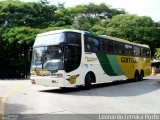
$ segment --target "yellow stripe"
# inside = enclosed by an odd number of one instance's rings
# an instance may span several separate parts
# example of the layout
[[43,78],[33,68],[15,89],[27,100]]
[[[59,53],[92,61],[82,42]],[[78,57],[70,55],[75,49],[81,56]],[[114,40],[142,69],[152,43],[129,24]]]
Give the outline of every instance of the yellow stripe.
[[20,89],[21,89],[22,86],[20,85],[22,84],[18,84],[13,87],[6,93],[2,96],[0,106],[0,114],[4,115],[5,108],[6,100],[7,102],[7,97]]

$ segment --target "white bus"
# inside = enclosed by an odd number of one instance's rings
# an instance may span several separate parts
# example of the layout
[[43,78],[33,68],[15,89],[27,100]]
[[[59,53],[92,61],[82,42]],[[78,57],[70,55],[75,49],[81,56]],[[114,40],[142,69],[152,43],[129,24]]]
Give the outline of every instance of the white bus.
[[74,87],[78,86],[83,85],[88,89],[90,89],[92,83],[97,83],[112,82],[110,81],[129,79],[142,80],[144,76],[150,75],[151,71],[151,66],[150,49],[148,45],[137,44],[124,40],[107,36],[102,36],[93,34],[85,31],[75,30],[58,30],[56,31],[52,31],[44,33],[37,35],[35,42],[33,46],[32,58],[31,71],[31,78],[32,84],[57,87]]

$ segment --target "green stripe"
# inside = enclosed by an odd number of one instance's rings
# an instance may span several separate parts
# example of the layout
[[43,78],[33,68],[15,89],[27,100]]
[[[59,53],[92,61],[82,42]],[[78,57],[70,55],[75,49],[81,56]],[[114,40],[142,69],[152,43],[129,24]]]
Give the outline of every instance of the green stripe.
[[116,76],[123,75],[122,71],[121,70],[115,55],[108,55],[104,53],[100,53],[96,54],[104,71],[107,75],[112,76]]
[[117,75],[123,75],[123,73],[121,69],[120,68],[119,64],[115,55],[107,55],[108,60],[109,58],[109,63],[110,63],[113,70],[116,74]]
[[107,56],[106,55],[105,53],[100,53],[102,54],[97,54],[97,56],[103,69],[106,74],[112,76],[116,76],[116,74],[112,68]]

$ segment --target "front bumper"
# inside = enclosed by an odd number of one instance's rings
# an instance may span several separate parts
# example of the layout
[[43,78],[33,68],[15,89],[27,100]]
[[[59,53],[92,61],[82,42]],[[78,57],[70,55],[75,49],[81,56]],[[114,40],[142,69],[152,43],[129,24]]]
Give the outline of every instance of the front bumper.
[[46,76],[34,76],[36,77],[32,76],[31,75],[31,79],[30,77],[32,84],[47,86],[50,87],[65,87],[65,78],[52,77]]

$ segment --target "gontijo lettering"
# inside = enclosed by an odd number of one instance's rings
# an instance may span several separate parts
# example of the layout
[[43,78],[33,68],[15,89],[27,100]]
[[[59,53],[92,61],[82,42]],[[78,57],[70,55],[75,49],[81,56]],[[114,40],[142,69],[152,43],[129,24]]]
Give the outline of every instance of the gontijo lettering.
[[137,63],[136,59],[134,58],[122,57],[121,58],[121,62],[124,63]]

